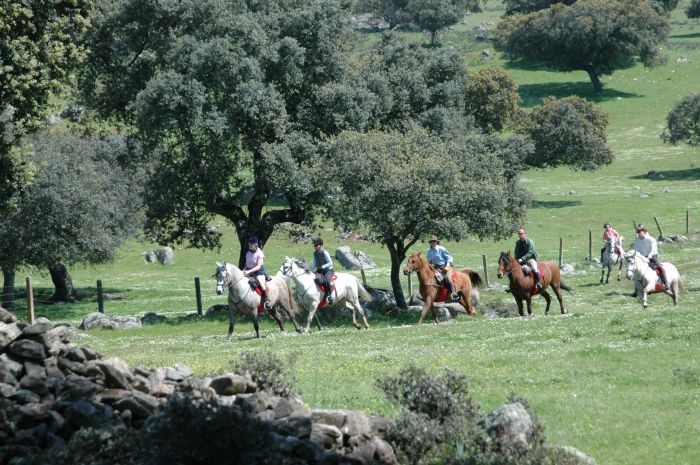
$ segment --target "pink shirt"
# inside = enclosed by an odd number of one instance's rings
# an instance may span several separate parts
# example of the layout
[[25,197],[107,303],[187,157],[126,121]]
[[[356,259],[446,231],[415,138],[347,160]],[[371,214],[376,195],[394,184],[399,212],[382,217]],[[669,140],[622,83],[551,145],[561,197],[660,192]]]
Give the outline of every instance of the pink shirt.
[[610,237],[619,237],[619,233],[615,230],[612,228],[608,229],[606,229],[603,234],[603,241],[607,241]]
[[261,249],[257,248],[256,252],[252,252],[249,250],[246,254],[246,259],[245,270],[249,270],[257,266],[259,260],[264,259],[264,255]]

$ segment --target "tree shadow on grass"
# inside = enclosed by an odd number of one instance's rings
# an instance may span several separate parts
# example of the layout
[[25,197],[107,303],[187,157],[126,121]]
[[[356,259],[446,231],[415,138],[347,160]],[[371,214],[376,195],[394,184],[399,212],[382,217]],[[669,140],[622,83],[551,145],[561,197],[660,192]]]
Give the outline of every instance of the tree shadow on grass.
[[531,84],[527,84],[519,86],[519,92],[522,102],[522,107],[531,107],[541,104],[542,100],[549,96],[553,96],[557,98],[562,98],[574,95],[598,103],[621,98],[640,98],[644,95],[619,91],[611,88],[604,88],[600,94],[595,94],[591,82],[577,81],[579,82],[554,83],[554,82]]
[[572,207],[581,205],[582,202],[577,200],[567,200],[547,201],[543,201],[533,200],[530,208],[545,208],[549,209],[564,208]]
[[700,33],[690,33],[688,34],[678,34],[669,36],[669,39],[683,39],[700,38]]
[[695,168],[691,168],[679,170],[669,171],[660,171],[656,172],[663,175],[663,179],[652,179],[648,177],[648,173],[631,176],[630,179],[646,179],[663,182],[670,181],[679,181],[700,180],[700,166]]

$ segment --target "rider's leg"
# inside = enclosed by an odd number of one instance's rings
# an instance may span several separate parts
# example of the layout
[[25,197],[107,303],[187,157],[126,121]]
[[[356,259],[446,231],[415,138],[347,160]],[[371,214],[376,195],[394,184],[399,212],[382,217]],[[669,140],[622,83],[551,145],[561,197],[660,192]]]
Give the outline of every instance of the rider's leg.
[[270,310],[272,306],[269,300],[266,290],[266,278],[264,274],[256,275],[256,278],[260,286],[261,292],[261,297],[263,305],[265,309]]
[[601,248],[600,253],[600,260],[601,264],[603,262],[604,252],[606,247],[605,246]]
[[660,263],[656,257],[654,257],[654,258],[650,260],[650,264],[654,269],[658,269],[659,271],[659,275],[662,285],[664,289],[668,289],[669,288],[663,267],[661,267]]
[[325,271],[324,276],[326,284],[326,290],[325,295],[326,301],[329,305],[333,303],[332,290],[332,281],[334,273],[333,269]]
[[444,266],[442,270],[444,276],[451,296],[452,300],[459,300],[459,295],[455,291],[454,284],[452,278],[452,267],[448,266]]
[[530,259],[529,261],[528,259],[528,264],[532,267],[532,271],[534,276],[535,281],[535,285],[538,290],[542,289],[540,274],[538,271],[538,267],[537,263],[534,259]]

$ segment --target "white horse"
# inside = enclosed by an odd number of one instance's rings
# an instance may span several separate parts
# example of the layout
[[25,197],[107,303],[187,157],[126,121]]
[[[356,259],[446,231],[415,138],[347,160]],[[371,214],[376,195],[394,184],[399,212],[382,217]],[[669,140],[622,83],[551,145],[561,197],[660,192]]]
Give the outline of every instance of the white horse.
[[[259,338],[258,308],[262,304],[261,297],[251,287],[248,276],[245,276],[241,270],[233,264],[217,262],[216,276],[217,284],[216,291],[218,295],[222,294],[225,287],[228,287],[228,302],[230,318],[230,323],[227,341],[231,341],[237,313],[249,316],[253,321],[256,337]],[[267,296],[273,308],[268,312],[278,324],[281,331],[284,331],[284,322],[276,307],[281,307],[291,320],[297,332],[302,332],[293,317],[299,313],[299,308],[286,281],[279,277],[274,277],[268,283]]]
[[623,238],[619,236],[619,241],[617,236],[611,236],[606,242],[605,249],[603,253],[603,258],[601,264],[602,271],[601,274],[600,284],[603,284],[603,278],[605,274],[605,270],[607,267],[607,276],[605,279],[605,284],[608,284],[609,280],[609,276],[613,266],[619,265],[618,270],[617,280],[620,281],[620,273],[622,268],[624,251],[622,245]]
[[[648,308],[647,295],[650,294],[661,292],[661,281],[654,269],[652,269],[647,258],[635,250],[632,250],[624,255],[627,267],[627,278],[634,282],[636,293],[642,303],[644,309]],[[684,290],[679,274],[675,266],[668,262],[661,262],[669,288],[669,290],[662,291],[673,298],[674,305],[678,305],[679,296]]]
[[[309,312],[305,332],[309,333],[311,321],[322,302],[322,293],[319,286],[315,281],[315,275],[307,265],[291,257],[286,257],[280,269],[283,274],[293,279],[296,283],[296,296],[299,303]],[[368,301],[372,298],[355,276],[347,273],[336,273],[337,279],[333,281],[335,285],[334,300],[338,303],[344,303],[352,312],[353,325],[358,329],[362,328],[357,322],[355,313],[359,312],[363,320],[364,327],[368,330],[369,326],[364,311],[359,302],[360,298]]]

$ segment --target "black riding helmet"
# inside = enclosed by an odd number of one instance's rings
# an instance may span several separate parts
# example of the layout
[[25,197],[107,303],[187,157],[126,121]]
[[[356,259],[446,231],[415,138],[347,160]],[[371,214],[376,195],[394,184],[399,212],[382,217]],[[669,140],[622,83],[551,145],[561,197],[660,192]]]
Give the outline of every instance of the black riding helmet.
[[323,245],[324,243],[322,239],[321,238],[317,238],[313,240],[313,244],[314,246],[319,245]]

